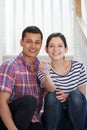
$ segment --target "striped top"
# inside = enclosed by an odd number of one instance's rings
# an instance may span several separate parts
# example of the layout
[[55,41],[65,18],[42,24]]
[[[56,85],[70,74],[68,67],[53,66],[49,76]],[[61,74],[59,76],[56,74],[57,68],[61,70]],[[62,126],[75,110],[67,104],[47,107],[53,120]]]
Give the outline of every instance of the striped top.
[[43,90],[40,86],[39,80],[37,78],[37,73],[38,69],[39,61],[36,57],[35,61],[34,72],[31,71],[31,66],[28,64],[23,56],[22,52],[21,54],[18,54],[20,55],[16,57],[8,60],[3,63],[0,67],[0,90],[4,92],[9,93],[10,95],[9,103],[16,99],[25,95],[31,95],[35,97],[36,97],[37,101],[37,108],[34,115],[32,119],[33,122],[33,120],[35,121],[39,120],[39,113],[42,107],[43,99]]
[[[71,67],[69,71],[65,74],[60,74],[56,73],[54,69],[52,67],[50,70],[50,76],[52,79],[56,87],[57,88],[67,93],[68,92],[69,92],[78,88],[79,86],[84,85],[87,83],[87,77],[85,69],[83,64],[77,61],[71,61]],[[43,74],[39,71],[38,72],[38,78],[40,81],[41,83],[44,78],[45,78]]]

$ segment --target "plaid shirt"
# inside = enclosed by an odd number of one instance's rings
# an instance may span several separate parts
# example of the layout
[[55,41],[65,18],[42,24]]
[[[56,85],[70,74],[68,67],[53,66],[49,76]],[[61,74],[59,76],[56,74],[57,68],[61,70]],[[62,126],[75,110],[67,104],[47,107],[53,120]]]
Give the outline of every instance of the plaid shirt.
[[43,99],[43,90],[40,86],[40,84],[37,78],[37,74],[39,62],[40,61],[36,58],[35,62],[34,71],[33,73],[31,70],[31,68],[24,58],[22,52],[18,57],[14,58],[11,59],[6,61],[1,65],[0,70],[0,90],[4,91],[5,92],[10,94],[11,95],[10,98],[9,103],[18,98],[24,95],[34,95],[32,96],[36,97],[37,101],[37,108],[34,115],[32,119],[32,121],[38,121],[39,119],[39,113],[42,107]]

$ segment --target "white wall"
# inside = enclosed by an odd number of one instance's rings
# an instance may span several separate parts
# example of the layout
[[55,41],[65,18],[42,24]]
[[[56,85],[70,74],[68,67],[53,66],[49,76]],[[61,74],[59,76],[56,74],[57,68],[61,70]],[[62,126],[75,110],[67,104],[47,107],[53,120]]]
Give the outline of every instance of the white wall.
[[45,45],[45,41],[48,35],[53,32],[62,32],[66,37],[68,43],[69,49],[68,55],[73,55],[73,7],[72,0],[63,1],[59,0],[5,0],[6,2],[5,1],[6,7],[5,5],[6,17],[5,23],[6,27],[6,42],[5,40],[6,48],[6,55],[10,55],[19,53],[21,49],[20,46],[19,42],[21,37],[22,30],[27,26],[31,25],[35,25],[39,27],[42,31],[44,35],[43,45],[40,55],[44,55],[46,54],[44,49]]
[[[45,45],[45,42],[48,35],[53,32],[62,32],[66,37],[69,48],[69,50],[67,54],[67,57],[73,57],[74,55],[74,50],[76,50],[76,48],[74,48],[74,44],[75,40],[73,38],[73,29],[77,30],[76,29],[75,20],[74,18],[75,14],[75,9],[74,0],[37,0],[0,0],[0,63],[2,63],[2,56],[9,56],[18,54],[21,50],[20,43],[21,34],[23,30],[26,26],[33,25],[39,26],[44,35],[43,46],[40,53],[40,57],[42,54],[43,58],[46,54],[44,49]],[[84,6],[87,4],[86,0],[82,0],[83,13],[85,9],[86,10],[87,10]],[[86,21],[87,19],[86,14],[87,12],[82,14],[84,19],[84,21],[87,25]],[[78,35],[77,38],[78,40]],[[84,3],[85,1],[85,5]]]
[[5,10],[4,9],[5,5],[5,1],[4,0],[0,0],[0,64],[2,61],[2,57],[5,51],[5,21],[4,23],[5,19]]

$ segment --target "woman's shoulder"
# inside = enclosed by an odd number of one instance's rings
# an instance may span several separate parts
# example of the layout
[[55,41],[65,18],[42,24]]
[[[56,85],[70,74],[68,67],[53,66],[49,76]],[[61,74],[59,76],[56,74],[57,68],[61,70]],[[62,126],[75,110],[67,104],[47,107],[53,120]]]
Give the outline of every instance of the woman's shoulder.
[[81,61],[75,60],[71,60],[72,65],[73,64],[82,65],[83,63]]
[[79,68],[79,67],[83,67],[84,66],[83,62],[76,60],[71,60],[71,65]]

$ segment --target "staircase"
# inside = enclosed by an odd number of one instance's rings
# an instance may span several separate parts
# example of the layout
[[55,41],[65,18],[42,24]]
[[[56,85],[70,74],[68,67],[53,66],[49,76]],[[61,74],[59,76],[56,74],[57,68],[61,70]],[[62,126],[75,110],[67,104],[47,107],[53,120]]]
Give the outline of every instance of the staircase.
[[[85,21],[81,21],[83,20],[81,19],[77,17],[76,17],[74,21],[74,32],[73,37],[74,41],[73,39],[74,43],[73,46],[74,44],[74,59],[78,60],[82,62],[83,62],[83,63],[85,67],[87,73],[87,27],[84,22]],[[87,88],[86,90],[86,98],[87,96]]]

